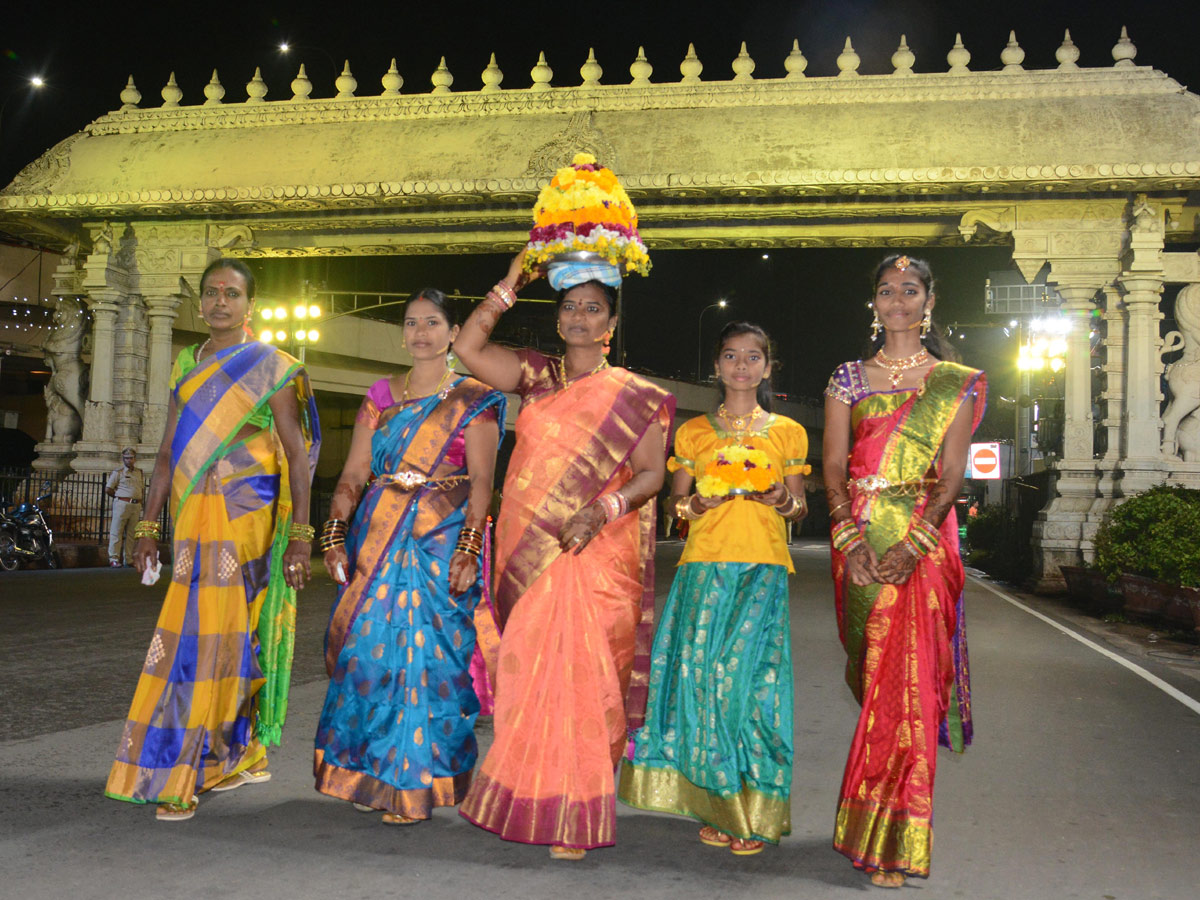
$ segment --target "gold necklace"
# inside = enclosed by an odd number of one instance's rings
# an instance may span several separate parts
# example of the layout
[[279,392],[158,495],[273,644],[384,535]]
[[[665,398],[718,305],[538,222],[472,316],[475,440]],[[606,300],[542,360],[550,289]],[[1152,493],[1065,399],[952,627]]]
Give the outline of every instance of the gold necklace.
[[608,359],[602,358],[599,364],[589,371],[569,378],[566,373],[565,356],[559,358],[561,380],[565,383],[568,381],[574,381],[596,373],[604,369],[609,367]]
[[[426,397],[436,394],[440,394],[444,385],[451,375],[453,371],[447,368],[444,374],[435,387]],[[410,398],[409,395],[410,381],[412,370],[411,367],[406,374],[402,398],[402,403],[408,402]],[[413,397],[414,400],[423,398]],[[445,399],[443,394],[442,399]]]
[[723,401],[718,408],[718,416],[724,418],[732,431],[735,435],[742,436],[749,432],[754,421],[763,410],[757,403],[748,414],[736,416],[729,413]]
[[893,359],[887,356],[881,348],[877,353],[875,358],[877,363],[888,372],[891,383],[893,389],[897,388],[903,377],[903,373],[907,370],[919,367],[929,362],[930,356],[923,346],[916,354],[900,359]]

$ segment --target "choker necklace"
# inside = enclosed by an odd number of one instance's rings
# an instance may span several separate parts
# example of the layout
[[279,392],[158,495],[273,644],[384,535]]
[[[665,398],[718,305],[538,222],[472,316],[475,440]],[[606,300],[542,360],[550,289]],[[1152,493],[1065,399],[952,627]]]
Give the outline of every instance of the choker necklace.
[[[436,394],[440,394],[440,399],[445,399],[446,394],[442,392],[443,387],[452,374],[452,370],[447,368],[444,374],[435,387],[426,397]],[[406,403],[410,400],[409,393],[412,369],[410,368],[405,377],[402,398],[402,403]],[[420,397],[414,397],[413,400],[424,399]]]
[[731,431],[740,436],[746,434],[751,428],[758,415],[764,411],[756,404],[750,412],[742,415],[734,415],[729,412],[722,401],[718,408],[718,416],[724,418],[730,427]]
[[876,362],[888,372],[893,390],[898,387],[905,371],[925,365],[931,359],[926,349],[922,347],[916,354],[900,359],[893,359],[887,356],[881,348],[877,353],[875,357]]

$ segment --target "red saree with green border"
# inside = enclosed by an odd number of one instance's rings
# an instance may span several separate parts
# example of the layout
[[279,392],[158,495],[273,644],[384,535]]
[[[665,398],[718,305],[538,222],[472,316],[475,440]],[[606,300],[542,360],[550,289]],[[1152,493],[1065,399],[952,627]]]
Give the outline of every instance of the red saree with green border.
[[[961,752],[970,741],[972,732],[962,594],[965,577],[959,554],[956,518],[953,509],[941,526],[939,547],[918,562],[912,577],[903,585],[854,586],[847,577],[844,556],[834,550],[832,563],[840,638],[847,652],[846,681],[862,706],[845,769],[835,827],[834,848],[851,859],[856,867],[928,876],[932,844],[932,802],[938,741]],[[982,417],[987,384],[981,371],[942,361],[932,368],[918,391],[869,392],[850,403],[853,443],[849,463],[853,515],[878,556],[906,535],[910,518],[926,508],[928,487],[861,492],[852,483],[867,476],[881,476],[893,485],[917,483],[940,475],[942,441],[963,403],[974,401],[972,431]]]

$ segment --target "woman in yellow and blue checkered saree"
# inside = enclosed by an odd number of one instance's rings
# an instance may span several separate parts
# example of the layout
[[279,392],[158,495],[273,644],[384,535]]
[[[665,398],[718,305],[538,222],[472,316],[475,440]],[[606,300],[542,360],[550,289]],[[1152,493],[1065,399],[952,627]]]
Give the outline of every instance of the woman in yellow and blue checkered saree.
[[[175,525],[171,579],[107,783],[106,796],[137,803],[159,803],[159,819],[190,818],[198,792],[267,779],[265,745],[278,742],[285,714],[295,624],[295,589],[303,586],[311,544],[288,535],[294,521],[307,523],[309,487],[319,445],[319,425],[307,377],[295,358],[257,341],[230,343],[249,316],[253,286],[229,260],[202,278],[202,308],[214,338],[180,353],[172,373],[168,422],[146,509],[153,516],[166,500],[168,472]],[[137,552],[139,570],[154,560],[153,543],[142,539]],[[212,284],[220,296],[210,301]]]

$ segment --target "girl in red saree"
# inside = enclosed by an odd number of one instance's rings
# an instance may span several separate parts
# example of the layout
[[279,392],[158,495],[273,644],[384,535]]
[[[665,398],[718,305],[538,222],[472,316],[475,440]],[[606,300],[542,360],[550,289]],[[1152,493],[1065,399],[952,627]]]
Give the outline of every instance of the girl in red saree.
[[498,389],[518,393],[522,403],[496,531],[494,600],[502,631],[495,689],[494,741],[460,809],[464,818],[511,841],[549,845],[552,858],[581,859],[587,849],[615,843],[615,768],[627,743],[628,729],[640,726],[645,704],[653,607],[654,500],[665,477],[665,445],[674,405],[671,395],[624,369],[609,367],[601,350],[616,324],[614,291],[595,279],[559,285],[558,324],[567,349],[561,359],[487,343],[498,317],[513,304],[520,281],[523,253],[463,327],[453,349],[478,378]]
[[907,875],[928,876],[932,843],[932,799],[938,742],[961,752],[972,737],[962,593],[964,581],[953,505],[963,480],[970,437],[983,413],[987,385],[983,373],[947,360],[952,353],[930,322],[935,298],[930,270],[924,261],[893,255],[882,262],[875,278],[873,356],[839,366],[825,392],[824,475],[832,522],[832,562],[840,637],[847,653],[846,681],[862,706],[841,788],[833,846],[881,887],[901,887]]

